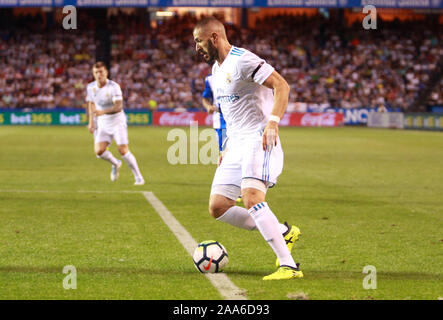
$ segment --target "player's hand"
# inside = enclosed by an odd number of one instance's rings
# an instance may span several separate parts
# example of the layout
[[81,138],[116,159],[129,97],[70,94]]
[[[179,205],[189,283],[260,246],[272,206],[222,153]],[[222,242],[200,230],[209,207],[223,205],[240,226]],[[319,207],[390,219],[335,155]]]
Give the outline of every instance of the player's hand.
[[218,112],[219,111],[218,107],[214,105],[210,105],[208,108],[208,110],[207,110],[209,114],[211,114],[215,112]]
[[93,133],[95,130],[96,129],[94,123],[89,123],[88,125],[88,129],[90,133]]
[[278,133],[278,123],[274,121],[269,121],[266,126],[263,133],[263,141],[262,139],[263,150],[272,150],[273,147],[277,145]]
[[218,166],[220,166],[222,162],[223,158],[227,151],[227,148],[226,148],[221,152],[220,152],[218,160]]

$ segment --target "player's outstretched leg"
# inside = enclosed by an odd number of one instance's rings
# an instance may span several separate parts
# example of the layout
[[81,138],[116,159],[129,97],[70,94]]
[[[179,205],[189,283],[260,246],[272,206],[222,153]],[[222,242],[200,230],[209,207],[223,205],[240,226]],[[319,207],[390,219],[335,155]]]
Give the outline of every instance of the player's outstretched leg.
[[[217,221],[221,221],[236,227],[251,231],[253,230],[257,230],[257,228],[254,220],[245,208],[235,205],[236,201],[233,200],[221,194],[227,194],[226,190],[222,190],[219,188],[215,188],[216,192],[220,192],[220,194],[213,193],[210,198],[209,205],[209,211],[212,217],[216,219]],[[287,234],[289,231],[287,224],[279,224],[279,229],[282,234]],[[225,189],[231,186],[221,186]]]
[[235,201],[230,199],[226,199],[226,202],[221,199],[225,197],[218,195],[212,195],[210,200],[209,209],[211,216],[215,218],[216,220],[224,222],[236,227],[251,231],[256,229],[255,223],[248,213],[248,212],[245,208],[235,205]]
[[134,176],[135,180],[134,186],[135,185],[144,185],[145,181],[139,169],[137,161],[135,157],[129,150],[127,146],[128,145],[122,145],[118,146],[119,151],[122,156],[123,159],[131,170]]
[[263,280],[282,280],[303,277],[303,273],[299,269],[292,256],[286,244],[286,242],[280,230],[279,224],[278,220],[265,201],[265,193],[257,189],[249,188],[242,191],[244,198],[245,206],[249,208],[248,212],[253,218],[258,229],[266,241],[271,247],[279,260],[280,266],[276,272],[263,278]]
[[104,142],[100,142],[96,144],[95,145],[95,151],[97,158],[98,158],[102,159],[111,163],[112,165],[111,176],[110,174],[111,181],[115,181],[118,179],[119,175],[119,170],[122,164],[122,162],[113,156],[113,155],[107,148],[109,144],[110,143]]
[[[293,247],[296,241],[298,240],[301,233],[300,229],[297,226],[293,225],[290,228],[287,222],[284,222],[285,227],[286,225],[287,230],[283,234],[284,239],[288,248],[289,252],[293,253],[292,252]],[[276,267],[279,267],[280,265],[279,259],[277,257],[276,262]]]
[[112,165],[112,167],[110,177],[111,181],[116,181],[118,179],[119,175],[119,171],[122,165],[122,161],[117,159],[118,163],[117,165]]

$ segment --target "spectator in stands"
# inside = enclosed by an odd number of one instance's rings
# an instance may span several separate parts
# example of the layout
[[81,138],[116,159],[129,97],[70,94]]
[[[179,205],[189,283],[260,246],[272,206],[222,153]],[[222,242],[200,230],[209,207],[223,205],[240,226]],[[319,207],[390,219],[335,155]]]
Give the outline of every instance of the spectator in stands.
[[[248,49],[265,58],[281,72],[292,88],[288,109],[299,112],[310,111],[322,111],[330,107],[352,108],[385,106],[407,109],[425,87],[443,54],[443,34],[426,22],[415,24],[395,22],[386,24],[376,32],[366,32],[358,25],[337,28],[337,22],[325,20],[320,16],[313,17],[281,15],[261,19],[253,30],[243,29],[230,25],[227,32],[233,43],[249,43]],[[118,83],[122,83],[122,89],[128,109],[146,109],[155,110],[162,108],[185,110],[191,108],[201,108],[200,99],[204,78],[210,71],[210,67],[196,56],[189,35],[196,20],[192,15],[175,17],[162,23],[155,29],[148,28],[142,17],[120,13],[109,18],[109,28],[111,32],[111,74]],[[89,66],[95,62],[96,45],[93,28],[81,29],[68,33],[58,30],[29,29],[17,27],[11,30],[4,30],[0,39],[0,107],[17,108],[27,107],[42,108],[67,107],[84,107],[84,87],[90,80]],[[442,86],[440,82],[430,95],[430,102],[443,105]],[[31,19],[29,23],[36,26],[38,19]],[[26,18],[21,23],[26,24]]]

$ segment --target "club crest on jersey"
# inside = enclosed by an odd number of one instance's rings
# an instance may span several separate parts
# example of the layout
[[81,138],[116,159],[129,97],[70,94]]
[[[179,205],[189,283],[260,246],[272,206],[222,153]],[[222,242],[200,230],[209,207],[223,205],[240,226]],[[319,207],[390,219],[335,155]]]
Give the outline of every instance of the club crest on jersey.
[[96,94],[97,88],[93,88],[93,93]]
[[226,77],[226,83],[228,83],[228,84],[232,82],[232,78],[229,72],[228,74],[227,72]]

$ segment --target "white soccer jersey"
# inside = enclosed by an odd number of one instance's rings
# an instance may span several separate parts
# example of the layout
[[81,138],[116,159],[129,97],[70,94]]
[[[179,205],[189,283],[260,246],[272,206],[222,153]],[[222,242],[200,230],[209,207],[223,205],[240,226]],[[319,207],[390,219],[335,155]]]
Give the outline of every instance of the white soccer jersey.
[[[106,84],[101,88],[98,87],[97,81],[92,82],[87,85],[87,91],[86,102],[93,102],[95,105],[97,110],[105,110],[112,107],[115,101],[122,100],[122,92],[119,84],[111,80],[107,80]],[[105,114],[101,116],[97,117],[97,122],[98,126],[112,126],[118,124],[122,122],[126,122],[126,118],[125,113],[123,111],[113,114]]]
[[272,74],[274,68],[256,55],[245,49],[232,46],[231,50],[221,65],[215,62],[212,69],[212,79],[211,84],[213,91],[215,102],[221,109],[227,125],[227,133],[228,137],[249,135],[251,133],[256,133],[263,129],[266,125],[273,108],[273,90],[262,85],[265,80]]
[[[220,129],[220,113],[216,111],[214,111],[213,114],[213,128],[216,129]],[[211,91],[212,92],[213,92],[212,85],[212,75],[208,75],[206,79],[208,81],[209,87]],[[213,102],[215,102],[214,100]]]

